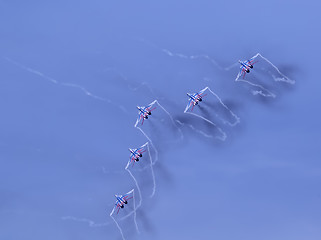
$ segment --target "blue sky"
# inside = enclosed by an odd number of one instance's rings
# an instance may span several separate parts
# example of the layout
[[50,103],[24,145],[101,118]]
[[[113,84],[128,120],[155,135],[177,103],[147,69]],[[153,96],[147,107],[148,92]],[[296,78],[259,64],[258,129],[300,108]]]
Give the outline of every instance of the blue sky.
[[[114,194],[126,192],[136,186],[124,168],[128,159],[128,148],[143,145],[147,140],[134,126],[137,115],[136,106],[148,104],[156,99],[171,113],[174,119],[189,121],[198,129],[203,123],[186,117],[183,113],[187,99],[186,92],[194,92],[209,85],[240,118],[242,123],[234,127],[224,127],[228,137],[225,142],[219,142],[183,128],[184,140],[159,149],[159,161],[155,166],[157,191],[153,199],[146,198],[137,217],[141,235],[129,232],[127,239],[293,239],[320,239],[321,210],[320,205],[321,196],[320,129],[319,63],[321,35],[319,28],[319,1],[157,1],[76,1],[0,0],[0,129],[0,239],[121,239],[118,230],[108,217],[115,201]],[[259,52],[273,62],[284,74],[297,81],[294,86],[276,87],[278,94],[274,100],[252,95],[246,85],[234,82],[238,69],[222,71],[206,58],[191,59],[167,54],[164,49],[187,56],[207,55],[221,66],[229,66],[238,60],[248,58]]]

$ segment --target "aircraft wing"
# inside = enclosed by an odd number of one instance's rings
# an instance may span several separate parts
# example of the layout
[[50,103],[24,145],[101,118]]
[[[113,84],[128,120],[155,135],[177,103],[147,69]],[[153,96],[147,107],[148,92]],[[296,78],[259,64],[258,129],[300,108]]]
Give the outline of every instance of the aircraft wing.
[[187,108],[188,106],[188,108],[191,107],[194,101],[193,98],[190,98],[188,102]]
[[254,61],[256,57],[255,55],[254,57],[253,57],[246,61],[246,64],[252,65],[258,61]]
[[154,110],[155,108],[156,110],[156,107],[152,108],[152,105],[150,105],[146,107],[146,111],[149,111],[150,112]]
[[136,152],[130,154],[130,160],[131,162],[135,160],[135,153]]
[[125,201],[129,201],[128,200],[133,198],[134,197],[129,197],[129,195],[127,194],[123,196],[123,200]]

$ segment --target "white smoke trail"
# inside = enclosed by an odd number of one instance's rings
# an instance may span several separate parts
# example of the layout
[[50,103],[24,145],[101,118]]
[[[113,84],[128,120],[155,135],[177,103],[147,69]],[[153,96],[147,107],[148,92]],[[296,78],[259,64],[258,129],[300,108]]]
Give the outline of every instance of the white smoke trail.
[[177,120],[175,121],[177,122],[182,126],[186,125],[192,129],[194,131],[198,133],[207,138],[213,138],[213,136],[211,135],[209,135],[202,131],[197,129],[191,124],[182,123],[181,121]]
[[104,98],[96,95],[91,92],[84,87],[83,86],[72,83],[65,82],[61,82],[55,79],[50,77],[39,71],[26,66],[18,62],[6,57],[4,57],[5,60],[28,72],[36,75],[45,80],[54,84],[55,84],[66,87],[78,89],[79,90],[87,96],[93,98],[93,99],[105,102],[108,104],[112,104],[119,108],[120,108],[120,110],[127,114],[128,112],[126,108],[124,106],[113,103],[110,99]]
[[125,240],[125,239],[122,228],[120,226],[118,222],[126,219],[132,215],[134,215],[134,220],[135,226],[137,233],[141,233],[140,232],[138,228],[136,212],[137,208],[136,205],[135,196],[135,192],[133,188],[132,190],[126,193],[126,195],[134,194],[133,195],[133,197],[134,209],[130,212],[124,216],[122,217],[117,221],[116,220],[113,216],[116,211],[117,207],[115,205],[114,208],[112,210],[110,214],[111,219],[112,218],[116,225],[119,230],[123,240]]
[[[235,120],[233,123],[232,121],[232,123],[224,119],[217,114],[215,115],[218,116],[223,122],[223,123],[227,124],[231,126],[234,126],[240,123],[240,119],[222,100],[217,94],[208,87],[205,87],[205,88],[199,91],[198,94],[200,95],[204,93],[207,89],[219,102],[231,115]],[[225,141],[225,140],[227,137],[225,132],[212,121],[211,120],[200,115],[189,111],[192,106],[195,106],[189,102],[184,111],[184,113],[193,115],[202,119],[214,126],[214,127],[218,129],[222,136],[220,137],[215,137],[218,138],[220,140]],[[209,137],[204,132],[200,131],[198,132],[207,137]],[[192,130],[194,128],[193,126]]]
[[80,222],[88,223],[89,227],[104,227],[111,224],[111,222],[99,223],[93,222],[95,221],[85,218],[78,218],[71,216],[65,216],[60,219],[65,220],[70,220]]
[[220,132],[222,136],[216,136],[214,137],[222,141],[225,141],[227,137],[226,133],[219,127],[214,123],[206,118],[204,118],[204,117],[194,113],[190,112],[184,112],[184,113],[192,115],[202,119],[212,125]]
[[169,112],[156,100],[155,99],[156,104],[163,109],[163,110],[169,117],[173,125],[173,126],[177,128],[179,132],[181,137],[180,138],[182,141],[184,138],[184,136],[180,128],[177,127],[173,118]]
[[[252,94],[255,95],[261,95],[265,97],[269,97],[276,98],[276,95],[267,89],[262,86],[258,84],[255,84],[249,81],[242,79],[237,79],[234,81],[243,82],[244,82],[248,84],[259,88],[263,90],[252,90]],[[267,94],[263,92],[263,91],[267,92]]]
[[[145,148],[146,146],[148,154],[150,163],[149,165],[152,177],[153,185],[152,192],[150,196],[151,197],[153,197],[156,191],[156,181],[154,172],[153,167],[153,163],[154,165],[152,158],[149,147],[149,142],[146,143],[139,148]],[[142,204],[142,197],[141,190],[140,188],[137,180],[132,173],[129,168],[131,164],[131,159],[130,159],[127,164],[125,168],[126,172],[127,170],[128,172],[133,179],[135,183],[138,190],[138,191],[140,198],[140,203],[139,203],[137,208],[139,208]],[[141,169],[138,169],[138,171],[140,170],[142,171],[147,169],[145,168]]]
[[[152,147],[155,152],[155,158],[153,162],[153,166],[158,160],[158,151],[153,142],[151,138],[145,133],[141,127],[139,127],[140,119],[141,121],[140,117],[138,117],[135,123],[134,127],[141,131],[141,132],[146,138],[150,143]],[[157,104],[168,116],[174,127],[178,130],[180,134],[180,137],[181,141],[184,137],[183,134],[181,130],[176,124],[173,117],[171,115],[158,101],[159,100],[155,100],[151,103],[147,105],[151,107],[150,108],[154,105]]]
[[273,77],[275,81],[281,81],[291,84],[295,84],[295,80],[292,80],[290,79],[282,73],[280,71],[273,63],[259,53],[258,53],[253,57],[258,56],[259,56],[271,65],[282,77],[283,78],[278,78],[273,75],[271,76]]
[[229,111],[230,114],[234,117],[235,121],[234,123],[230,123],[230,122],[225,120],[221,118],[225,124],[226,123],[230,125],[230,126],[234,126],[238,124],[239,122],[240,124],[240,118],[233,112],[232,111],[226,104],[224,104],[220,97],[215,93],[208,87],[206,87],[205,90],[207,90],[211,92],[219,101],[222,106]]
[[[267,89],[262,86],[263,85],[256,84],[248,80],[240,79],[242,75],[242,72],[239,72],[235,80],[235,81],[244,82],[250,85],[262,89],[260,90],[252,90],[252,94],[255,95],[260,95],[266,97],[270,97],[274,98],[277,96],[276,95]],[[259,53],[258,53],[252,57],[253,60],[257,58],[258,57],[260,57],[270,65],[273,69],[277,71],[278,75],[279,73],[281,77],[277,77],[269,71],[269,72],[276,83],[277,82],[284,82],[290,84],[295,84],[295,81],[290,79],[281,72],[280,71],[272,62],[265,57],[263,56]]]

